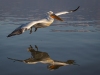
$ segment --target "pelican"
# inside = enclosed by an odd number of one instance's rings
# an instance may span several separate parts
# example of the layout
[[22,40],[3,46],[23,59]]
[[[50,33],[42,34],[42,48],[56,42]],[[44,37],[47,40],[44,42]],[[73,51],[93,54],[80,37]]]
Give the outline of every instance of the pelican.
[[38,28],[42,28],[50,26],[54,21],[54,19],[61,21],[64,21],[58,16],[61,15],[74,12],[78,10],[80,6],[77,7],[77,8],[73,10],[65,11],[57,13],[54,14],[52,11],[46,12],[48,13],[48,17],[45,19],[40,20],[36,21],[33,21],[29,23],[25,24],[22,25],[15,29],[12,33],[7,36],[8,37],[14,36],[15,35],[19,35],[28,30],[30,30],[30,35],[32,32],[32,28],[35,28],[35,31],[33,32],[36,32]]

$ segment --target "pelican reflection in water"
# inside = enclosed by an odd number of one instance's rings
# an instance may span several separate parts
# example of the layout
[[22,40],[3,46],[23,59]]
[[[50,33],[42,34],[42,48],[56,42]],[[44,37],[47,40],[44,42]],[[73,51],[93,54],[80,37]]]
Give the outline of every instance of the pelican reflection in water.
[[10,37],[15,35],[19,35],[28,30],[30,30],[30,35],[32,32],[32,28],[35,28],[35,32],[36,32],[38,28],[42,28],[50,26],[54,21],[54,19],[56,19],[60,21],[64,21],[58,16],[61,15],[74,12],[78,10],[80,6],[78,7],[77,8],[73,10],[60,12],[58,13],[53,13],[52,11],[46,12],[48,13],[48,17],[45,19],[40,20],[36,21],[33,21],[26,24],[24,24],[15,29],[12,33],[11,33],[6,37]]
[[47,54],[49,53],[38,51],[38,48],[35,44],[36,51],[30,44],[30,48],[29,46],[28,51],[30,52],[32,56],[29,58],[24,60],[20,60],[11,58],[8,58],[8,59],[16,61],[23,62],[27,64],[33,64],[40,63],[47,64],[47,68],[50,70],[55,70],[62,66],[73,65],[77,65],[74,60],[69,60],[65,61],[65,62],[51,59],[49,55]]

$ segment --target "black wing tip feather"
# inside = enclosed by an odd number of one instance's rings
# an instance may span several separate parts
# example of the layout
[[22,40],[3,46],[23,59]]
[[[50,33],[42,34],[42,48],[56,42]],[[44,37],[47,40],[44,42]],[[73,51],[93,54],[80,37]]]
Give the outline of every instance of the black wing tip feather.
[[79,5],[76,9],[72,10],[70,10],[70,12],[74,12],[78,10],[80,7]]
[[10,34],[6,37],[11,37],[13,35]]
[[7,37],[7,38],[13,36],[17,35],[15,34],[9,34]]
[[80,7],[79,5],[74,11],[73,9],[73,12],[77,11]]
[[14,30],[12,33],[7,36],[8,37],[9,37],[22,34],[23,33],[23,29],[17,29],[19,30]]
[[79,5],[74,11],[77,11],[80,7]]

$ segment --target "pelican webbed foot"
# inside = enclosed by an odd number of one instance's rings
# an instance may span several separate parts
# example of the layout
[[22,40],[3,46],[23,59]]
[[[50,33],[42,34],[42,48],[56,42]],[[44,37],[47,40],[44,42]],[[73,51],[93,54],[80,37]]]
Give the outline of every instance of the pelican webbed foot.
[[37,29],[36,27],[34,32],[38,31],[37,30]]
[[32,28],[31,26],[30,33],[31,35],[32,32]]
[[35,48],[37,49],[38,52],[38,48],[35,44]]

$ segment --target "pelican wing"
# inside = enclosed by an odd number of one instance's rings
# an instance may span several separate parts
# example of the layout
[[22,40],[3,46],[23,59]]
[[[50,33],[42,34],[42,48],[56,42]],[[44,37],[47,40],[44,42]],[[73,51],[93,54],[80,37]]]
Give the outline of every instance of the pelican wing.
[[67,11],[66,11],[61,12],[54,14],[58,16],[61,15],[74,12],[78,10],[80,6],[79,5],[76,9]]
[[[45,19],[44,19],[37,21],[33,21],[24,26],[24,28],[30,29],[32,27],[36,27],[36,25],[39,26],[43,23],[47,22],[47,20]],[[37,26],[37,28],[38,28],[38,27]]]
[[[44,24],[42,25],[42,23],[46,22],[47,20],[46,19],[43,19],[38,21],[33,21],[29,23],[27,23],[20,26],[14,30],[12,33],[9,34],[7,37],[10,37],[15,35],[19,35],[26,31],[25,31],[30,29],[30,34],[32,33],[32,28],[34,27],[35,28],[35,32],[37,30],[37,28],[40,28],[46,26]],[[41,26],[42,25],[42,26]]]

